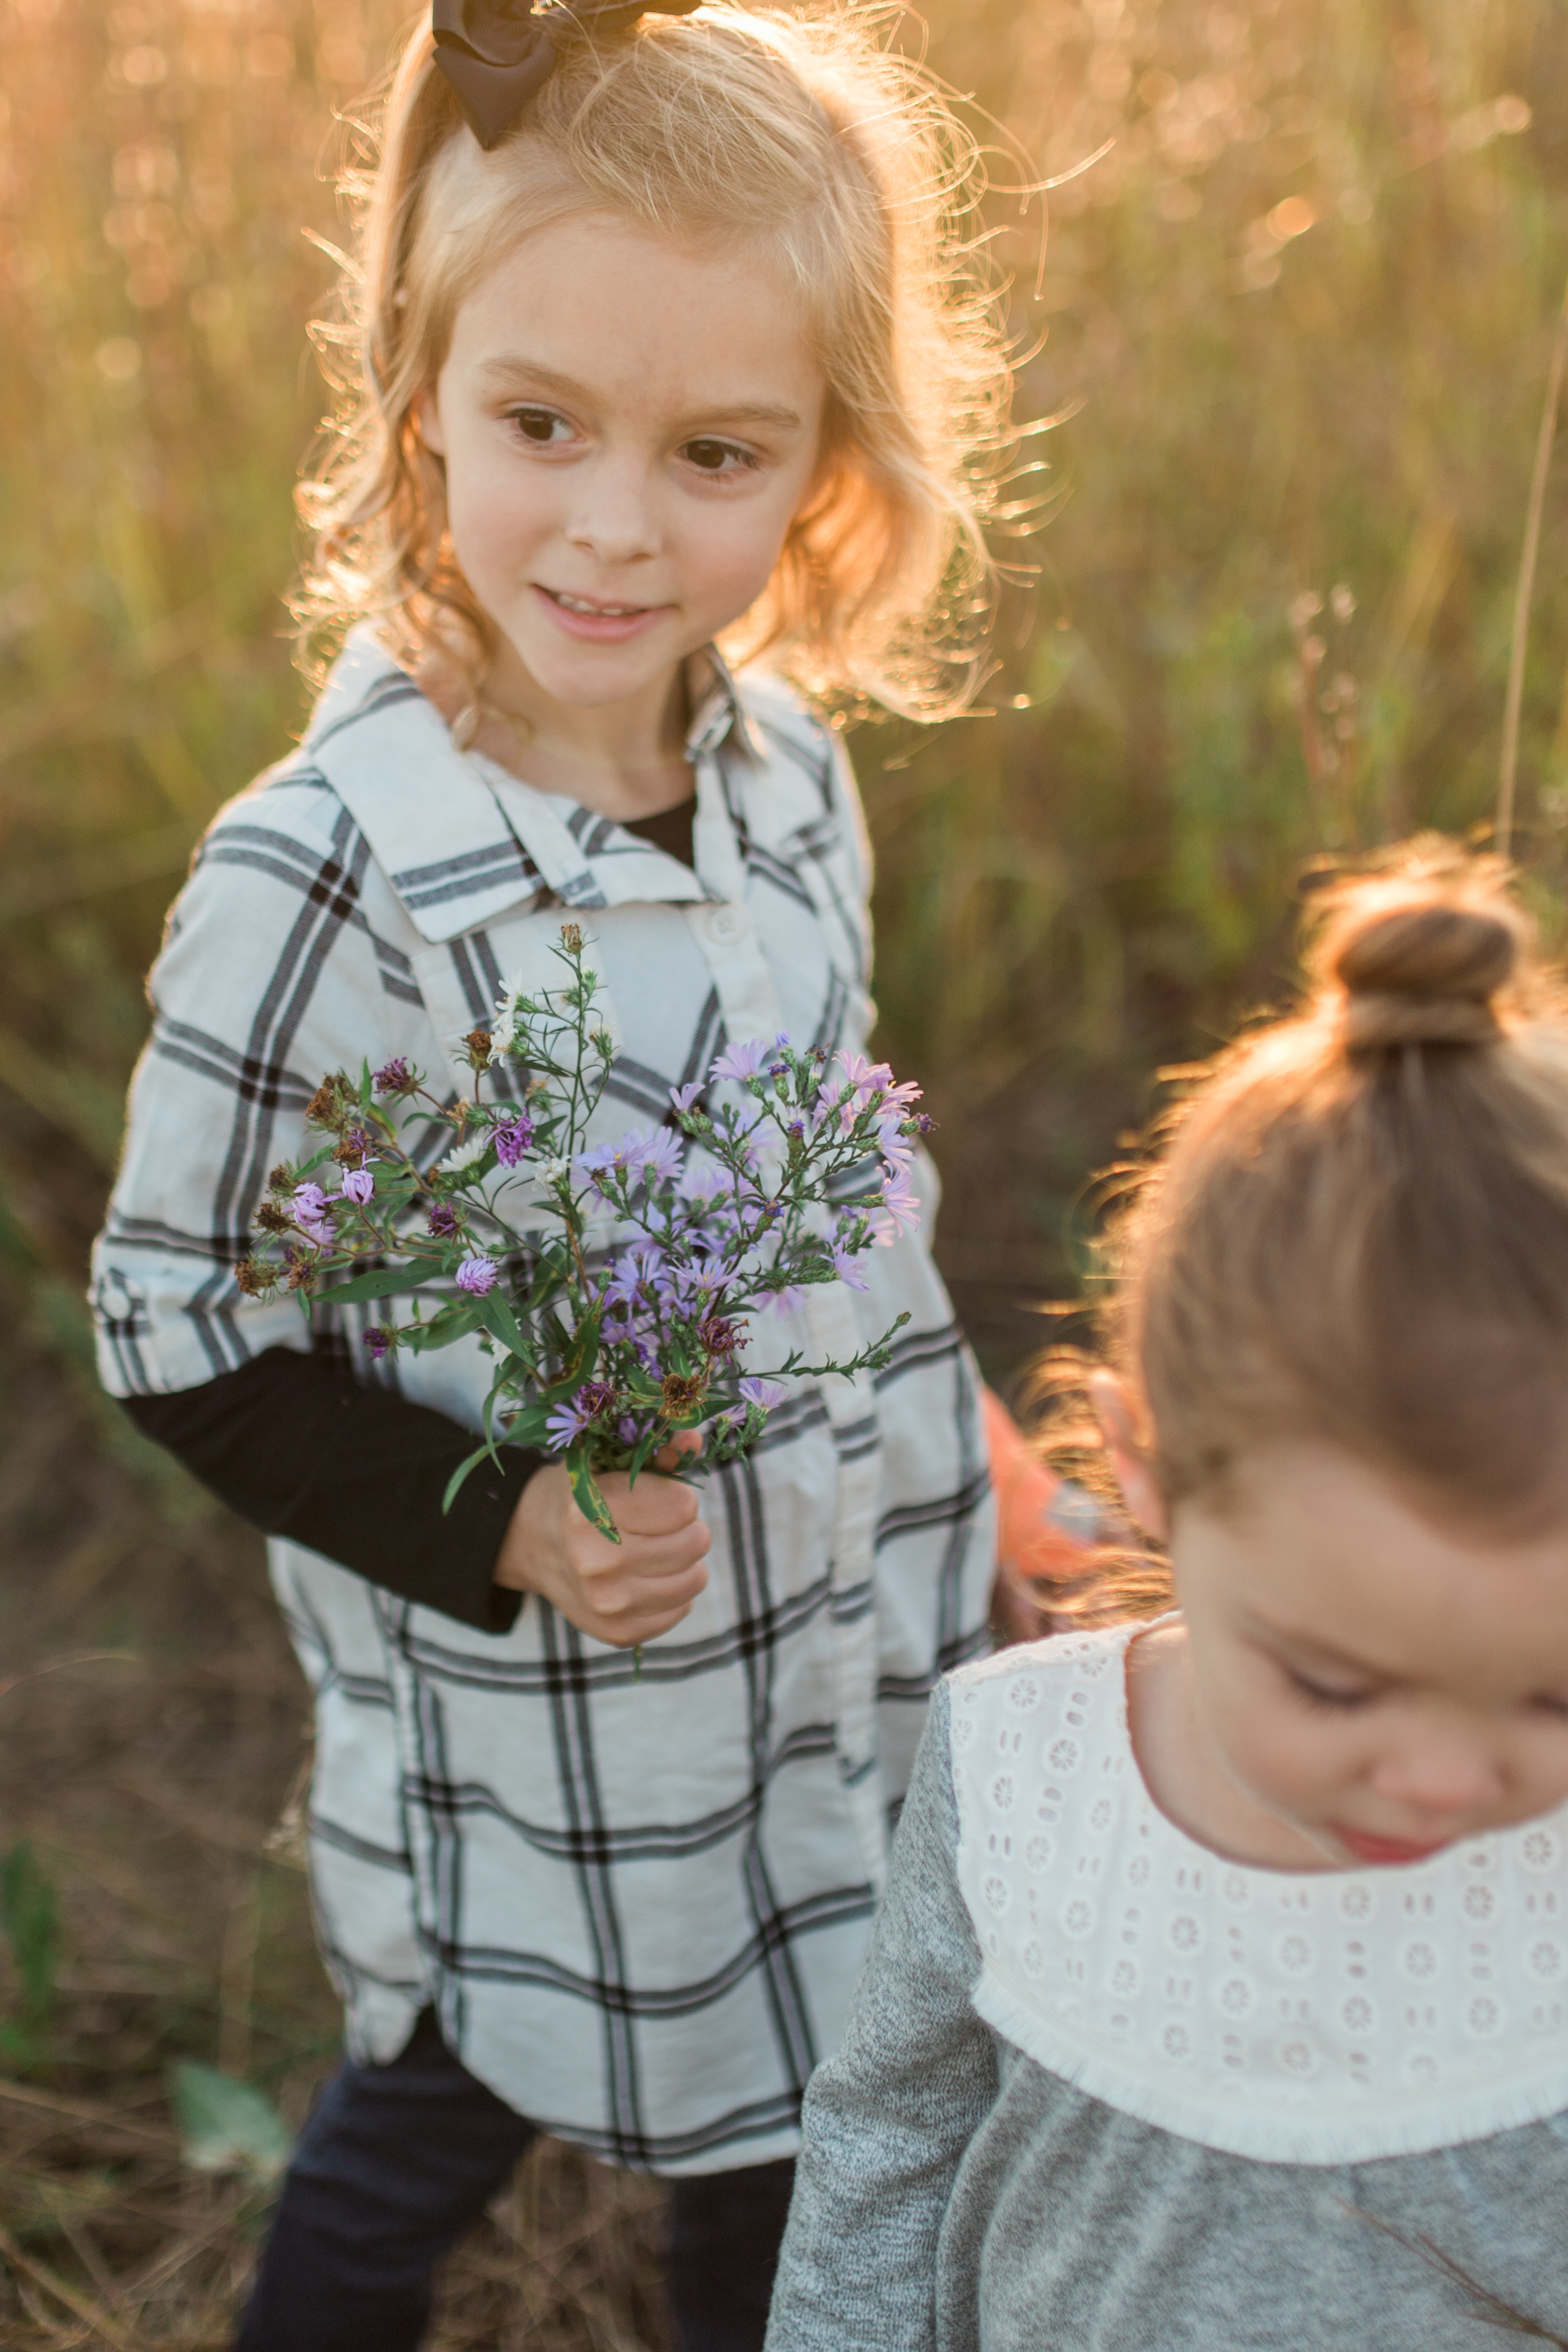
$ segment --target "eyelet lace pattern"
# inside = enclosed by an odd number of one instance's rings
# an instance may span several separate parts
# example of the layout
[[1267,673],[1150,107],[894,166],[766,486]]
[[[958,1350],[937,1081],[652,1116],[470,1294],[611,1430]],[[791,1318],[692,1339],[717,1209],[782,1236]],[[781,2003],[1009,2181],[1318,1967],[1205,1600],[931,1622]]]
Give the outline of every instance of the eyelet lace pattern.
[[1353,1873],[1291,1874],[1236,1866],[1201,1846],[1163,1818],[1148,1796],[1130,1745],[1124,1655],[1138,1625],[1037,1644],[962,1670],[951,1684],[951,1747],[960,1824],[958,1881],[984,1961],[973,2001],[987,2022],[1041,2065],[1115,2107],[1205,2145],[1268,2161],[1331,2164],[1424,2150],[1485,2137],[1568,2109],[1568,1810],[1448,1849],[1425,1864]]

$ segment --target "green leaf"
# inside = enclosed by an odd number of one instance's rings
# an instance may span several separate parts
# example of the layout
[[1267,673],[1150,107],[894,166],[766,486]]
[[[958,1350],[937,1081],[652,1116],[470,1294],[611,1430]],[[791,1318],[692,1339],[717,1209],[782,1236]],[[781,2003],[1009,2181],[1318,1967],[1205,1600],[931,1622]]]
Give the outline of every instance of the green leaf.
[[595,1306],[578,1323],[565,1351],[562,1379],[574,1382],[580,1379],[585,1366],[596,1350],[603,1314],[602,1307]]
[[493,1447],[488,1443],[479,1446],[465,1458],[450,1476],[444,1493],[441,1508],[443,1517],[449,1512],[463,1484],[480,1462],[493,1455]]
[[547,1423],[550,1407],[543,1402],[536,1402],[521,1411],[511,1421],[503,1433],[503,1443],[512,1445],[540,1447],[547,1443]]
[[621,1541],[620,1532],[598,1486],[589,1463],[585,1445],[580,1442],[569,1450],[565,1458],[574,1497],[583,1514],[607,1540],[617,1544]]
[[351,1278],[347,1283],[331,1286],[314,1294],[317,1303],[327,1306],[346,1305],[375,1299],[401,1293],[412,1294],[430,1276],[405,1265],[397,1267],[389,1267]]
[[666,1440],[662,1439],[656,1426],[646,1433],[637,1445],[628,1466],[629,1477],[633,1484],[648,1461]]
[[275,2107],[257,2087],[195,2061],[185,2061],[173,2068],[173,2103],[185,2165],[199,2171],[247,2173],[258,2184],[268,2185],[283,2173],[292,2154],[293,2137]]
[[401,1334],[401,1343],[416,1353],[432,1351],[447,1347],[479,1328],[479,1316],[475,1306],[452,1304],[446,1307],[429,1322],[405,1328]]
[[480,1313],[486,1327],[510,1352],[531,1369],[531,1348],[517,1321],[509,1301],[499,1289],[490,1292],[481,1302]]

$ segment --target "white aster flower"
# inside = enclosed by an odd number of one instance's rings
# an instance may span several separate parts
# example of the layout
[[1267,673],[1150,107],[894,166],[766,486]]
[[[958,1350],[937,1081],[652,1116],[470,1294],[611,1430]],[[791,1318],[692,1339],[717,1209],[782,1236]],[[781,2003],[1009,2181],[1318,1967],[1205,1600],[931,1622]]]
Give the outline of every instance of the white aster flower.
[[503,992],[498,1000],[492,1024],[492,1065],[503,1057],[514,1042],[521,997],[526,993],[521,973],[515,973],[503,982]]
[[488,1131],[481,1131],[448,1152],[438,1164],[437,1173],[454,1174],[477,1163],[489,1148],[490,1139]]

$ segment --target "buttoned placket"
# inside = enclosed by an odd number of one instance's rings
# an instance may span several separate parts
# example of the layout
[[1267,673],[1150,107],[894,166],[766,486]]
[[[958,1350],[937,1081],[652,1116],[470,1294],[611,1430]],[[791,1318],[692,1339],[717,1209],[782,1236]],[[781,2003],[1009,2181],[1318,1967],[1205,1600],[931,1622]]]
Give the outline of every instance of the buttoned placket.
[[[835,1666],[835,1742],[840,1773],[869,1880],[880,1891],[887,1857],[886,1807],[877,1749],[877,1622],[870,1598],[880,1465],[876,1392],[868,1371],[848,1378],[828,1375],[817,1382],[832,1431],[837,1453],[837,1489],[829,1574]],[[736,877],[732,897],[686,909],[689,925],[710,973],[727,1034],[735,1040],[779,1034],[781,1019],[777,991],[751,911],[743,901],[744,867],[729,815],[718,744],[696,750],[699,813],[709,812],[710,866],[702,879]],[[863,1338],[843,1286],[813,1286],[805,1295],[804,1313],[815,1360],[853,1360]]]

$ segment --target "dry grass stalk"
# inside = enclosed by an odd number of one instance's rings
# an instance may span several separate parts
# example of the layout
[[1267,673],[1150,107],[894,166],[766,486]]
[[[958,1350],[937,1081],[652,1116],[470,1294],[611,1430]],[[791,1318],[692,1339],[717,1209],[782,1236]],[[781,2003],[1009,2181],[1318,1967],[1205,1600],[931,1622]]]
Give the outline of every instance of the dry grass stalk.
[[1510,851],[1515,813],[1519,743],[1528,639],[1543,510],[1565,365],[1568,362],[1568,289],[1566,286],[1552,346],[1534,461],[1514,604],[1495,830],[1497,848],[1506,856]]

